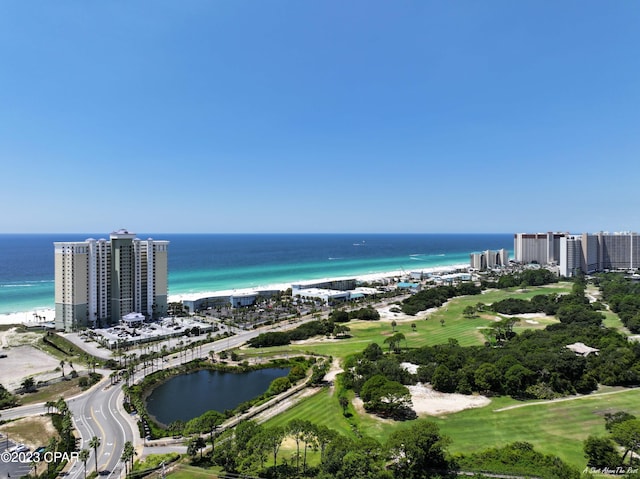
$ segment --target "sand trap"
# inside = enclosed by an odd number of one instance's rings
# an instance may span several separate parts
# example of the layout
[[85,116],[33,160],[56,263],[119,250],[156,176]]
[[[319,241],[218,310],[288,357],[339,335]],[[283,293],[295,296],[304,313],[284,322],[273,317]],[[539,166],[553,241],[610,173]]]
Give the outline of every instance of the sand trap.
[[414,412],[419,415],[438,415],[458,412],[467,409],[487,406],[492,401],[488,398],[480,395],[466,395],[454,393],[444,393],[436,391],[429,385],[425,385],[418,383],[417,385],[407,386],[411,394]]
[[[414,411],[419,416],[433,416],[454,413],[467,409],[483,407],[488,405],[492,401],[488,398],[480,395],[466,395],[454,393],[443,393],[436,391],[429,385],[418,384],[411,386],[407,386],[410,392]],[[353,405],[360,414],[367,414],[383,422],[391,422],[394,420],[380,418],[365,411],[362,400],[357,396],[353,401]]]
[[539,324],[539,322],[535,320],[531,319],[526,319],[525,321],[526,323],[535,325]]
[[393,312],[392,309],[398,309],[401,307],[396,304],[392,304],[376,308],[380,315],[380,320],[389,322],[394,320],[398,322],[405,321],[412,321],[414,322],[425,319],[430,315],[446,305],[448,303],[445,303],[438,308],[432,308],[418,312],[415,316],[409,315],[402,312]]
[[538,319],[553,318],[553,316],[549,316],[544,313],[522,313],[524,314],[519,314],[511,315],[505,314],[502,316],[507,317],[515,318],[532,319]]

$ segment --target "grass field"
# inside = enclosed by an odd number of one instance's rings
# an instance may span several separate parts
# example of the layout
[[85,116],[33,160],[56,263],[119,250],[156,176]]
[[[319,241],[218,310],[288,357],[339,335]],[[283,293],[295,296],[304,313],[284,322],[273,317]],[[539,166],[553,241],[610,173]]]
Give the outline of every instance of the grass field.
[[[197,467],[191,466],[184,464],[178,464],[172,472],[168,473],[166,477],[172,479],[183,479],[214,478],[223,477],[218,475],[215,471],[211,471]],[[158,474],[155,474],[148,477],[162,477]]]
[[[430,418],[438,423],[443,433],[453,439],[449,451],[453,453],[471,453],[517,441],[531,442],[539,452],[556,455],[573,466],[583,469],[586,464],[582,449],[582,441],[592,434],[603,436],[607,434],[604,425],[604,414],[609,412],[626,411],[640,417],[640,389],[605,388],[591,396],[574,397],[558,402],[536,401],[523,402],[506,397],[493,398],[492,403],[484,408],[471,409],[450,415]],[[298,418],[325,425],[353,438],[355,427],[363,434],[384,442],[393,431],[409,426],[410,422],[383,421],[367,414],[356,414],[350,418],[345,418],[337,401],[329,389],[325,389],[269,421],[266,425],[284,425],[292,419]],[[282,452],[283,458],[294,452],[283,447]]]
[[67,398],[79,394],[85,390],[79,386],[79,377],[56,383],[46,386],[39,387],[37,391],[30,393],[26,393],[18,396],[21,405],[32,404],[40,402],[45,402],[51,400],[55,401],[62,397]]
[[[602,388],[598,393],[578,399],[556,402],[522,402],[506,397],[494,398],[489,406],[433,418],[453,441],[449,449],[453,453],[469,453],[517,441],[529,441],[541,452],[557,455],[571,465],[583,469],[586,463],[582,449],[582,441],[592,434],[605,435],[604,413],[623,410],[640,416],[640,390],[621,390]],[[444,307],[422,319],[397,320],[396,331],[402,332],[407,338],[407,346],[411,348],[442,343],[453,337],[464,346],[482,344],[485,340],[479,328],[488,327],[498,315],[491,313],[469,319],[463,317],[462,312],[467,305],[474,305],[480,302],[487,304],[509,297],[529,298],[537,294],[570,292],[571,283],[561,283],[540,288],[531,287],[528,291],[492,291],[481,296],[455,298]],[[380,420],[367,414],[354,413],[352,417],[345,419],[337,399],[330,389],[325,389],[269,421],[268,425],[283,425],[293,418],[306,419],[318,424],[323,424],[347,435],[355,436],[355,430],[384,442],[392,432],[411,424]],[[343,340],[316,340],[272,350],[292,354],[307,350],[340,358],[362,351],[370,342],[376,342],[385,348],[384,338],[393,333],[389,321],[375,322],[350,322],[351,338]],[[515,331],[542,327],[558,321],[553,318],[536,318],[537,325],[521,321],[515,326]],[[620,321],[614,313],[605,312],[607,326],[620,328]],[[517,407],[501,411],[495,410],[511,406]],[[416,330],[411,329],[412,322],[416,324]],[[286,456],[287,450],[283,447],[282,454]],[[439,323],[444,318],[444,327]]]
[[[582,449],[582,441],[592,434],[605,436],[604,413],[624,410],[640,417],[640,389],[601,388],[596,394],[554,402],[536,401],[521,402],[507,397],[493,398],[491,404],[485,407],[432,418],[452,441],[449,451],[453,453],[469,453],[518,441],[531,442],[539,452],[556,455],[573,466],[583,470],[586,463]],[[543,287],[531,287],[526,291],[517,290],[491,291],[482,295],[456,298],[435,312],[406,319],[396,319],[396,331],[404,334],[407,340],[402,346],[412,348],[443,343],[454,337],[463,346],[483,344],[482,328],[489,327],[500,314],[485,313],[473,318],[465,318],[462,313],[465,307],[481,302],[487,304],[509,297],[528,299],[537,294],[566,293],[571,291],[572,283],[559,283]],[[296,417],[329,427],[353,438],[359,433],[385,442],[392,432],[409,426],[411,422],[396,422],[377,418],[351,409],[351,417],[345,417],[332,388],[325,388],[279,415],[269,420],[266,425],[284,425]],[[351,338],[338,340],[316,339],[284,347],[240,350],[240,355],[249,360],[258,356],[297,354],[308,351],[341,359],[363,350],[369,343],[375,342],[385,349],[384,339],[394,333],[389,321],[365,322],[353,321],[347,324],[351,329]],[[217,477],[212,473],[181,465],[179,470],[168,477],[175,479],[194,477]],[[537,324],[521,321],[514,326],[515,331],[541,328],[558,321],[553,318],[536,318]],[[607,326],[622,330],[620,322],[615,313],[605,312]],[[285,443],[278,456],[287,459],[296,451]],[[310,464],[318,459],[310,455]]]
[[[455,298],[438,310],[428,314],[422,314],[406,319],[397,318],[395,331],[405,334],[406,342],[402,342],[402,347],[416,348],[424,346],[446,343],[449,338],[454,338],[463,346],[481,345],[486,341],[480,329],[490,326],[498,315],[494,313],[485,313],[475,318],[465,318],[462,311],[469,305],[475,306],[479,302],[489,304],[510,297],[527,299],[537,294],[564,293],[571,291],[571,283],[560,283],[543,287],[532,287],[524,292],[515,289],[498,291],[493,290],[481,295]],[[350,333],[351,337],[337,340],[315,339],[282,347],[253,349],[248,348],[241,351],[244,360],[259,356],[267,356],[273,354],[295,354],[307,351],[340,358],[344,358],[355,353],[360,352],[371,342],[377,342],[383,349],[388,347],[383,341],[394,333],[389,321],[352,321],[346,324],[351,329]],[[517,330],[540,328],[556,320],[553,319],[540,320],[538,325],[522,322],[513,329]],[[412,324],[416,326],[414,332]]]

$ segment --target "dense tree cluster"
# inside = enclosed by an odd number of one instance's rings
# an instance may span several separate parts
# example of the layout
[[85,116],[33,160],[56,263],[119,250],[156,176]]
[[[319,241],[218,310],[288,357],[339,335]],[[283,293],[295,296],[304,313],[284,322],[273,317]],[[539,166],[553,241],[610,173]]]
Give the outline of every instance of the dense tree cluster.
[[[626,385],[637,384],[640,380],[640,345],[628,342],[625,337],[615,331],[586,323],[576,322],[551,325],[544,330],[526,331],[503,342],[501,347],[461,347],[452,339],[448,344],[425,347],[405,352],[399,355],[401,359],[420,365],[417,375],[420,382],[430,382],[435,389],[443,392],[508,394],[520,398],[548,398],[577,393],[587,393],[596,389],[599,383],[610,385]],[[576,342],[581,342],[599,350],[598,354],[591,354],[584,358],[565,347]]]
[[539,286],[558,282],[557,276],[552,272],[543,268],[537,269],[527,269],[522,271],[501,275],[497,281],[487,281],[483,282],[483,286],[501,289],[517,287]]
[[[629,459],[628,465],[634,465],[634,457],[640,450],[640,420],[634,416],[623,411],[613,413],[609,413],[605,414],[605,427],[610,434],[606,437],[589,436],[584,443],[584,448],[585,456],[588,460],[587,466],[599,469],[607,468],[613,470],[623,465],[628,455]],[[616,446],[622,447],[623,453],[621,457]]]
[[590,324],[598,326],[602,324],[604,317],[597,309],[598,305],[595,306],[591,304],[584,294],[584,284],[577,281],[574,285],[571,294],[561,295],[554,294],[546,295],[537,295],[528,300],[517,298],[508,298],[494,303],[488,308],[498,313],[512,315],[531,313],[544,313],[548,315],[555,315],[563,323],[577,323]]
[[13,407],[17,405],[17,398],[12,394],[0,383],[0,409],[3,409]]
[[470,282],[464,282],[457,286],[438,286],[422,290],[410,296],[402,301],[401,309],[405,314],[414,315],[421,311],[440,306],[453,297],[464,295],[476,295],[481,293],[481,288]]
[[352,389],[359,394],[364,384],[372,377],[378,375],[384,376],[387,380],[397,382],[401,384],[413,384],[417,381],[414,376],[401,366],[397,356],[393,355],[385,355],[380,347],[377,343],[370,343],[362,353],[356,354],[346,359],[344,366],[345,372],[341,375],[342,385],[347,389]]
[[380,319],[380,315],[378,311],[372,307],[368,306],[360,309],[348,311],[341,309],[337,309],[331,312],[329,319],[336,323],[343,323],[351,320],[376,321]]
[[623,275],[611,273],[599,276],[600,287],[603,298],[609,305],[614,312],[618,314],[622,322],[632,333],[636,334],[640,333],[640,283],[635,282],[625,279]]
[[[320,479],[418,479],[436,476],[434,470],[445,474],[451,467],[446,450],[451,440],[441,435],[437,424],[420,419],[408,427],[391,435],[388,441],[383,444],[370,437],[351,438],[344,436],[329,428],[300,419],[293,419],[284,426],[265,427],[252,421],[240,422],[223,448],[216,448],[210,456],[210,461],[228,472],[255,475],[262,477],[312,477]],[[286,438],[295,442],[296,452],[290,462],[280,459],[280,448]],[[307,459],[310,450],[320,451],[319,464],[310,465]],[[196,462],[200,462],[197,445],[188,450]]]
[[[205,466],[215,464],[228,473],[272,478],[363,479],[416,479],[458,477],[457,471],[493,470],[506,473],[516,473],[541,477],[571,479],[579,477],[579,472],[566,465],[556,457],[537,453],[529,443],[516,443],[467,456],[452,457],[447,450],[452,441],[446,436],[442,435],[437,424],[425,419],[412,421],[391,434],[386,442],[382,443],[371,437],[361,436],[354,438],[345,436],[323,425],[318,425],[303,419],[293,419],[284,425],[264,426],[250,420],[241,422],[223,439],[225,447],[213,447],[204,454],[207,443],[204,436],[196,435],[189,440],[188,454],[192,457],[193,463]],[[282,458],[281,447],[286,440],[295,445],[295,450],[290,459]],[[311,450],[319,452],[319,460],[309,461]]]
[[533,446],[526,442],[514,442],[503,447],[493,448],[477,453],[461,456],[456,458],[459,468],[463,470],[476,470],[491,471],[495,473],[505,473],[511,475],[515,474],[520,476],[552,478],[557,479],[580,479],[580,471],[566,464],[555,456],[543,454],[534,450]]
[[378,374],[369,378],[363,385],[360,392],[360,396],[363,401],[365,409],[370,412],[383,416],[399,419],[414,418],[416,415],[412,408],[411,394],[408,388],[397,381],[393,381],[380,374]]
[[[345,337],[350,330],[348,327],[341,324],[335,324],[342,321],[335,321],[332,316],[327,320],[323,320],[311,321],[300,325],[293,330],[285,331],[273,331],[261,334],[256,337],[249,340],[248,345],[255,348],[288,345],[291,341],[304,340],[316,336],[332,335],[336,337]],[[369,308],[364,308],[358,311],[361,316],[357,319],[372,318],[368,320],[375,320],[379,319],[379,314],[376,310]],[[378,316],[368,314],[371,310]],[[342,312],[348,315],[350,313]]]
[[[507,318],[493,324],[486,332],[495,339],[484,346],[462,347],[453,339],[447,343],[404,351],[393,355],[385,355],[378,344],[371,344],[361,353],[353,356],[346,361],[342,385],[362,395],[362,386],[372,377],[380,374],[388,380],[407,385],[417,382],[430,382],[435,389],[444,392],[499,394],[506,394],[519,398],[552,398],[570,394],[592,392],[599,383],[609,385],[630,385],[640,383],[640,344],[630,342],[622,335],[614,330],[602,327],[602,317],[584,298],[583,285],[577,283],[572,293],[564,296],[534,297],[532,303],[547,306],[552,303],[561,322],[550,326],[543,330],[530,330],[517,335],[512,331],[515,318]],[[600,350],[585,357],[566,347],[578,342]],[[419,365],[416,375],[411,374],[399,365],[402,360]]]
[[286,345],[295,340],[303,340],[314,336],[332,334],[335,328],[334,321],[320,320],[318,321],[312,321],[305,323],[290,331],[279,331],[262,333],[256,337],[249,340],[248,345],[256,348]]

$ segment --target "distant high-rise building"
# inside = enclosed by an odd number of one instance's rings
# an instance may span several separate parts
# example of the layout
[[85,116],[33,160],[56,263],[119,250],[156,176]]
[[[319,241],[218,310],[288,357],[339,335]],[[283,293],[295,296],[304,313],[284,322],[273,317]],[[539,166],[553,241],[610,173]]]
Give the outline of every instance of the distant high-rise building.
[[470,266],[475,269],[481,271],[497,267],[502,267],[508,265],[508,251],[505,249],[501,249],[496,251],[487,250],[482,252],[470,254]]
[[516,233],[514,236],[514,258],[516,262],[524,263],[553,264],[558,264],[560,259],[560,239],[568,235],[568,233],[549,232],[547,233]]
[[522,263],[537,263],[543,265],[551,264],[559,266],[559,275],[569,277],[574,275],[579,271],[587,274],[607,270],[634,270],[640,268],[640,236],[636,233],[627,232],[619,233],[606,233],[601,232],[594,234],[585,233],[577,235],[566,233],[541,233],[534,234],[520,233],[514,234],[514,246],[515,260]]
[[110,240],[100,239],[88,239],[83,242],[55,242],[55,329],[69,331],[89,326],[105,326],[117,324],[123,316],[133,312],[141,313],[151,320],[167,315],[168,267],[168,241],[141,240],[126,230],[119,230],[110,234]]

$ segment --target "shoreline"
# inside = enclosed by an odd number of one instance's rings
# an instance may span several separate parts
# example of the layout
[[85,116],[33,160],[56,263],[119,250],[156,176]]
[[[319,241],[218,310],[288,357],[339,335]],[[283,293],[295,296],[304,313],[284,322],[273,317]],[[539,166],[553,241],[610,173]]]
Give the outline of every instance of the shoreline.
[[[343,278],[355,278],[360,281],[378,281],[395,277],[408,276],[408,272],[404,270],[394,270],[392,271],[354,275],[344,275],[336,277],[330,277],[313,280],[301,280],[250,287],[225,290],[195,292],[191,293],[168,294],[168,303],[201,298],[211,296],[223,296],[235,294],[251,293],[257,290],[277,290],[284,291],[290,288],[292,284],[311,281],[320,282]],[[0,314],[0,325],[18,325],[37,326],[41,323],[55,321],[55,308],[39,308],[34,310]],[[435,273],[469,268],[469,264],[455,264],[430,267],[417,270],[426,273]],[[36,316],[42,318],[40,321]]]

